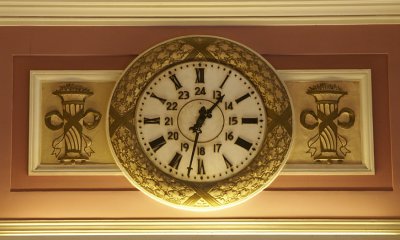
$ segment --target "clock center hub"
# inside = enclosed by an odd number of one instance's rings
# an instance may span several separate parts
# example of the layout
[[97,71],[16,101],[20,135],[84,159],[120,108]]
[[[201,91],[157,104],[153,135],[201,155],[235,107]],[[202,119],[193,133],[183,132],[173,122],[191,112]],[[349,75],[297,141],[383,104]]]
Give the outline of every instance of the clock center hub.
[[[201,99],[197,99],[188,102],[181,108],[178,114],[178,127],[181,134],[190,141],[194,142],[196,133],[190,129],[196,122],[200,114],[200,110],[203,106],[207,109],[213,106],[214,103],[208,100]],[[217,105],[212,112],[212,117],[206,118],[201,128],[201,133],[199,136],[198,142],[203,143],[208,142],[214,139],[219,136],[223,129],[224,125],[224,117],[221,109]]]

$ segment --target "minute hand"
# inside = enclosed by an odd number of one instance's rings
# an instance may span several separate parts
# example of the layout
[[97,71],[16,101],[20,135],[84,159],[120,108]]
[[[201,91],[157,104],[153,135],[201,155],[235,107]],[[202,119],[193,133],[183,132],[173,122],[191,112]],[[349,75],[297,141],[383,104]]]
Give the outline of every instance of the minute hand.
[[200,115],[197,119],[195,124],[191,127],[189,129],[193,131],[194,134],[195,132],[195,138],[193,146],[189,165],[187,168],[188,169],[187,176],[190,177],[190,174],[193,168],[192,167],[193,160],[196,147],[198,142],[199,136],[202,133],[201,128],[206,118],[211,118],[213,109],[222,101],[225,95],[221,96],[217,99],[217,100],[210,108],[206,110],[204,106],[199,110]]
[[196,148],[196,147],[201,131],[197,131],[195,137],[194,143],[191,155],[189,166],[186,168],[188,169],[187,176],[190,177],[190,173],[193,168],[192,169],[192,164],[194,155]]

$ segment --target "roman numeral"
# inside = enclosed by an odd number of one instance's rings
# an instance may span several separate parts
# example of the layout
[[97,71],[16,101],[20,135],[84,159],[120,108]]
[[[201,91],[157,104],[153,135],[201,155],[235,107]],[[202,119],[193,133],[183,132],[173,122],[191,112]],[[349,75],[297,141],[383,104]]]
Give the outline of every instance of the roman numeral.
[[178,169],[179,167],[180,161],[181,163],[182,156],[181,154],[177,152],[169,163],[169,166],[173,168]]
[[204,162],[203,159],[197,159],[198,163],[197,175],[198,174],[205,174]]
[[252,145],[253,144],[249,142],[239,137],[238,137],[236,141],[235,140],[235,144],[247,150],[251,150],[250,149]]
[[258,124],[258,118],[242,118],[242,124]]
[[248,98],[249,96],[250,98],[250,94],[248,93],[244,95],[235,100],[236,103],[238,104],[242,101]]
[[227,75],[219,87],[221,90],[229,77],[231,73],[231,71],[229,71]]
[[196,83],[204,83],[204,68],[195,68],[196,72]]
[[146,118],[145,116],[144,120],[144,124],[160,124],[160,117],[152,118]]
[[169,78],[174,84],[177,91],[179,89],[182,88],[182,86],[178,79],[177,78],[175,74],[174,74],[170,76],[169,77]]
[[158,138],[153,140],[154,141],[149,142],[150,147],[152,148],[154,152],[155,152],[160,149],[160,148],[166,144],[166,142],[163,136],[162,136]]
[[163,104],[166,102],[166,99],[159,97],[153,93],[151,93],[150,97],[154,98],[158,100]]
[[233,164],[227,159],[225,155],[222,155],[225,163],[226,165],[226,167],[227,169],[232,168]]

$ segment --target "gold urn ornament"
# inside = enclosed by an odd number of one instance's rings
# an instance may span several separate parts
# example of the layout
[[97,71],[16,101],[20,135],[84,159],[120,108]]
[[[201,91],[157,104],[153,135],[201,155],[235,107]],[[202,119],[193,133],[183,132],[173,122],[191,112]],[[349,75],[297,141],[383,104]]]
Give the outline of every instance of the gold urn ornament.
[[86,98],[94,94],[90,90],[74,83],[70,83],[62,86],[57,90],[52,93],[61,99],[62,107],[62,113],[56,110],[48,112],[45,116],[45,123],[48,128],[55,131],[63,128],[63,133],[54,139],[52,144],[53,150],[52,154],[56,156],[60,162],[67,163],[74,163],[78,162],[83,163],[87,161],[93,152],[91,147],[92,141],[84,132],[84,127],[88,130],[94,129],[99,123],[101,119],[101,114],[97,111],[90,109],[85,111],[84,107]]
[[[309,148],[307,152],[311,154],[316,162],[330,163],[335,162],[342,162],[344,158],[350,151],[347,147],[347,139],[338,132],[338,127],[347,129],[353,126],[355,121],[355,114],[353,110],[347,107],[345,107],[339,110],[339,100],[348,93],[335,84],[321,83],[310,87],[307,91],[308,94],[314,97],[317,107],[317,111],[315,112],[309,109],[302,111],[300,117],[300,121],[303,127],[312,130],[318,126],[318,133],[311,138],[307,143]],[[346,115],[348,120],[342,122],[339,117]],[[309,123],[305,120],[309,116],[313,121],[313,123]],[[318,150],[319,154],[316,154]]]

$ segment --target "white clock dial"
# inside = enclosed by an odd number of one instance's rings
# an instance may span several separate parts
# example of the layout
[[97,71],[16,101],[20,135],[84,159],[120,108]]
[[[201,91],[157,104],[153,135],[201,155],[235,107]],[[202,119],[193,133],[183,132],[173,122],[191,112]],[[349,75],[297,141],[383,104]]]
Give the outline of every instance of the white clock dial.
[[194,182],[209,182],[221,180],[232,176],[247,166],[257,154],[262,147],[266,131],[266,113],[259,94],[250,81],[237,70],[222,64],[208,61],[192,61],[169,67],[149,82],[138,100],[135,116],[136,122],[136,133],[142,148],[152,162],[165,173],[182,180]]

